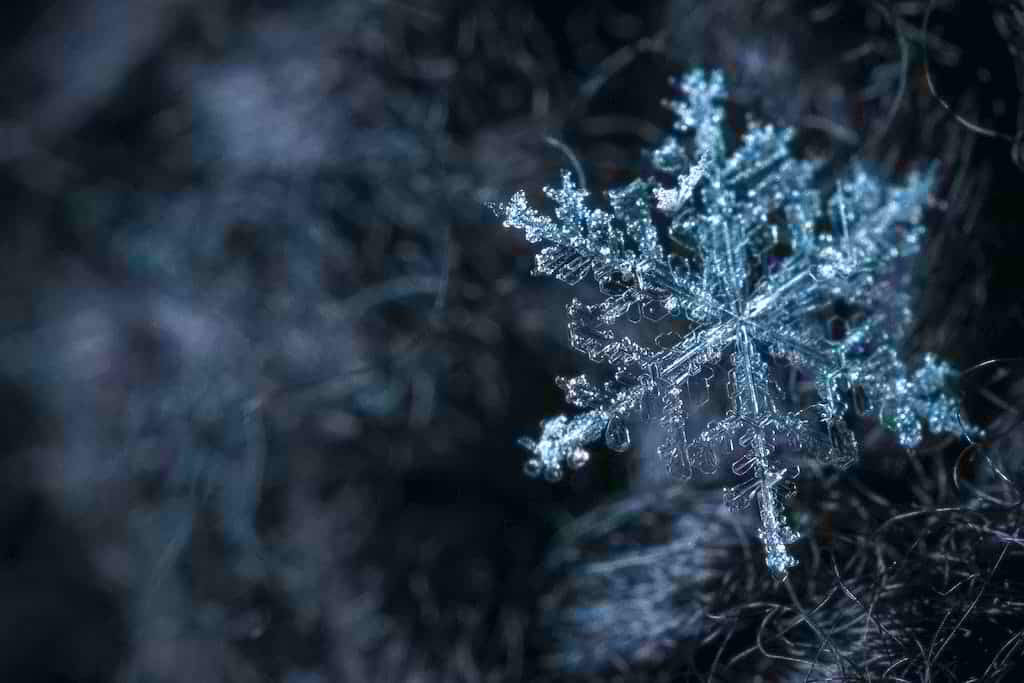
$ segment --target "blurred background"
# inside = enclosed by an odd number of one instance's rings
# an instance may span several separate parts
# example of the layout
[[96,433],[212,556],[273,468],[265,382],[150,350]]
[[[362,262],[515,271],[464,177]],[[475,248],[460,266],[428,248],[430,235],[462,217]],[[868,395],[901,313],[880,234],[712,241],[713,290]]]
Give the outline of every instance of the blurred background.
[[[53,0],[4,5],[0,29],[0,525],[0,680],[11,683],[644,680],[701,681],[1024,680],[1024,533],[1021,529],[1024,268],[1021,263],[1024,6],[1017,1],[701,0],[546,2],[522,0],[311,0],[306,2]],[[794,503],[801,564],[785,585],[771,581],[757,552],[754,519],[721,510],[718,478],[674,483],[641,433],[629,454],[598,453],[588,467],[556,485],[527,479],[516,438],[564,407],[553,377],[587,369],[569,347],[563,317],[570,290],[530,276],[531,251],[518,234],[503,229],[486,206],[522,188],[535,193],[578,159],[592,188],[614,187],[647,172],[645,154],[670,126],[668,77],[698,66],[724,69],[736,108],[800,130],[799,145],[839,166],[858,156],[891,178],[938,159],[942,178],[919,271],[912,353],[934,350],[963,370],[960,388],[969,416],[989,431],[977,444],[938,436],[908,455],[877,425],[862,425],[863,462],[847,471],[809,475]]]

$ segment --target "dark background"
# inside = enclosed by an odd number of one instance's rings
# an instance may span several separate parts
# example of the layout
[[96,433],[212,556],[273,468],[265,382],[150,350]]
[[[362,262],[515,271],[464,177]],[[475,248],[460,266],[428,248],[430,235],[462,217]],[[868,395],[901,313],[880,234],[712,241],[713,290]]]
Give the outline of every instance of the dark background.
[[[511,0],[280,2],[55,0],[5,5],[0,15],[0,561],[0,681],[161,681],[738,680],[885,680],[906,647],[902,680],[1020,680],[1018,637],[1024,624],[1018,487],[991,473],[1019,471],[1022,318],[1020,113],[1024,6],[1011,2],[840,2],[783,0],[554,3]],[[771,583],[757,556],[708,547],[701,534],[728,524],[701,506],[713,483],[672,484],[642,437],[627,456],[600,452],[587,468],[556,486],[524,478],[517,437],[564,408],[552,377],[587,367],[568,347],[563,319],[568,289],[528,277],[532,255],[519,235],[503,229],[486,206],[524,188],[533,196],[577,156],[593,188],[609,188],[646,172],[643,153],[668,129],[667,78],[697,65],[724,69],[736,107],[799,129],[799,149],[825,155],[836,169],[856,155],[892,177],[938,158],[943,178],[919,272],[913,351],[935,350],[966,371],[961,392],[972,419],[995,430],[976,450],[942,438],[908,457],[878,430],[865,426],[865,463],[812,481],[796,503],[811,532],[791,589]],[[859,571],[850,591],[884,596],[877,613],[894,637],[883,661],[858,665],[877,642],[841,634],[858,605],[821,603],[837,635],[815,653],[811,631],[765,650],[763,604],[847,593],[838,567]],[[680,572],[666,578],[656,565],[611,584],[587,584],[587,562],[669,543],[693,526],[700,559],[664,561]],[[892,553],[921,583],[877,576],[840,541],[861,552]],[[628,601],[648,584],[669,595],[634,639]],[[625,520],[617,531],[559,533],[576,517]],[[908,511],[921,516],[918,531],[878,532],[885,520]],[[961,504],[977,507],[970,520],[932,512]],[[624,497],[640,508],[604,507]]]

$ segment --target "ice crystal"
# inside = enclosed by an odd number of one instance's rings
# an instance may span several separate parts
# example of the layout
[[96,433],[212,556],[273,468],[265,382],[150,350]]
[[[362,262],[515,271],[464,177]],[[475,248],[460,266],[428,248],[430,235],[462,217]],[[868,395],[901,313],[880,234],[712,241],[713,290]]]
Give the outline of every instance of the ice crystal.
[[[800,470],[791,453],[842,466],[854,460],[858,445],[845,419],[852,409],[878,417],[909,448],[921,442],[924,424],[933,432],[965,431],[950,383],[952,367],[928,354],[912,370],[898,355],[911,321],[906,259],[919,251],[934,169],[912,173],[901,186],[886,184],[855,163],[827,196],[817,190],[820,162],[793,158],[789,149],[794,131],[751,120],[735,149],[727,150],[723,77],[698,70],[673,83],[682,96],[668,103],[676,118],[673,132],[650,156],[656,175],[607,192],[609,210],[587,206],[588,193],[564,171],[560,187],[544,189],[555,205],[554,219],[532,208],[522,190],[495,209],[505,226],[522,230],[530,243],[542,243],[534,271],[573,285],[592,274],[603,297],[596,305],[573,300],[567,309],[570,344],[593,361],[611,366],[613,379],[600,385],[583,376],[558,379],[570,403],[582,412],[544,420],[540,438],[520,440],[531,453],[526,472],[555,481],[590,458],[586,446],[604,437],[608,447],[619,452],[630,447],[629,418],[658,413],[665,437],[658,450],[673,473],[686,478],[696,469],[712,473],[725,455],[740,483],[725,489],[725,500],[736,509],[757,500],[768,567],[781,576],[796,563],[786,546],[798,538],[788,523],[782,504]],[[708,372],[728,361],[729,410],[699,429],[690,424],[691,386],[709,385]],[[779,378],[788,367],[813,386],[817,401],[801,407],[799,392],[784,391]],[[668,328],[651,343],[624,334],[654,323]]]

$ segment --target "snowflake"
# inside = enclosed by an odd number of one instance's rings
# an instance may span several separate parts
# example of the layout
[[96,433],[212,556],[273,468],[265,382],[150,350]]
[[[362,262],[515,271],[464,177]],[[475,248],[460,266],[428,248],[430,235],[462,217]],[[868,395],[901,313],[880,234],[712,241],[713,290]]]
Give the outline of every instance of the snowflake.
[[[592,361],[611,366],[613,379],[600,385],[583,376],[557,379],[569,402],[583,412],[544,420],[539,440],[520,439],[532,453],[526,473],[555,481],[590,458],[586,446],[604,437],[608,447],[621,452],[631,446],[627,420],[635,415],[659,414],[665,437],[658,450],[671,471],[686,479],[696,469],[713,473],[724,455],[742,483],[725,489],[726,502],[737,509],[757,500],[767,565],[782,578],[796,562],[786,547],[799,537],[788,525],[782,504],[800,470],[788,454],[803,454],[843,467],[856,457],[857,443],[845,420],[852,407],[879,418],[909,448],[921,441],[924,422],[933,433],[975,431],[960,421],[959,403],[948,388],[953,368],[928,353],[912,371],[897,354],[911,323],[906,259],[919,251],[924,230],[921,224],[935,170],[911,174],[903,185],[886,185],[855,163],[825,203],[814,185],[821,163],[791,157],[792,131],[750,120],[740,143],[728,154],[723,127],[725,90],[721,74],[694,71],[674,84],[684,96],[667,104],[676,116],[674,131],[650,156],[655,172],[676,179],[666,188],[653,177],[607,192],[610,211],[586,206],[587,193],[564,171],[560,188],[544,189],[555,205],[554,220],[530,207],[522,190],[494,209],[507,227],[521,229],[530,243],[545,242],[536,259],[536,273],[577,285],[589,272],[596,280],[603,299],[594,305],[573,300],[567,309],[570,343]],[[688,435],[693,384],[706,384],[727,353],[729,410]],[[787,368],[812,387],[816,401],[801,408],[799,391],[784,391],[780,380]],[[649,343],[624,334],[652,323],[669,328]],[[667,251],[658,234],[666,232],[675,246]]]

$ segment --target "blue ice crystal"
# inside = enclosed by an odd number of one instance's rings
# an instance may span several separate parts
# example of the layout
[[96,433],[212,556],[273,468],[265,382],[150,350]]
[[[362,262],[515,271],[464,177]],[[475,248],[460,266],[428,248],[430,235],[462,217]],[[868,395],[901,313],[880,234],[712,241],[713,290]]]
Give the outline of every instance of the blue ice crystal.
[[[532,454],[525,467],[529,474],[556,480],[589,460],[588,446],[603,437],[611,450],[630,448],[629,420],[637,415],[659,414],[665,437],[658,451],[673,473],[687,479],[695,469],[711,473],[726,455],[740,484],[725,489],[726,502],[739,509],[757,500],[767,565],[782,578],[796,562],[786,547],[799,537],[789,526],[782,504],[800,470],[790,455],[796,453],[842,467],[856,459],[857,442],[845,420],[854,402],[859,413],[877,416],[909,448],[921,442],[924,425],[932,432],[974,431],[960,420],[959,402],[949,388],[953,368],[929,353],[910,368],[900,356],[911,322],[907,260],[920,250],[934,169],[910,174],[902,185],[886,184],[855,163],[825,198],[816,188],[821,163],[793,158],[789,148],[794,131],[751,120],[739,143],[730,152],[723,129],[725,89],[721,73],[695,70],[675,84],[682,96],[668,103],[676,118],[673,132],[650,156],[656,175],[607,192],[609,209],[588,207],[588,194],[564,171],[560,188],[544,188],[555,205],[554,219],[530,207],[522,190],[495,209],[505,226],[522,230],[530,243],[541,243],[534,272],[574,285],[592,274],[603,299],[594,305],[575,300],[567,307],[570,344],[592,361],[610,366],[613,379],[600,385],[583,376],[557,380],[578,413],[546,419],[539,438],[520,441]],[[715,367],[727,363],[729,408],[723,416],[694,430],[687,416],[693,405],[691,383],[703,390]],[[817,401],[805,406],[779,380],[788,368],[813,387]],[[666,331],[648,343],[624,333],[655,323]],[[660,234],[667,232],[673,247],[667,249]]]

